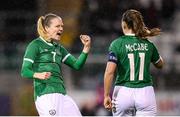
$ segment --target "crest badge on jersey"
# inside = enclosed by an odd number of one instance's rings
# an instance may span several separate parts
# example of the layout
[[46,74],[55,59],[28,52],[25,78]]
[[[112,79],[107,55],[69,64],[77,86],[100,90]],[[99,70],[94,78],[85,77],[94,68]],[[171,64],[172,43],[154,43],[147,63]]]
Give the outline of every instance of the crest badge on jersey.
[[54,109],[50,110],[49,109],[49,113],[52,117],[53,116],[56,114],[56,110]]

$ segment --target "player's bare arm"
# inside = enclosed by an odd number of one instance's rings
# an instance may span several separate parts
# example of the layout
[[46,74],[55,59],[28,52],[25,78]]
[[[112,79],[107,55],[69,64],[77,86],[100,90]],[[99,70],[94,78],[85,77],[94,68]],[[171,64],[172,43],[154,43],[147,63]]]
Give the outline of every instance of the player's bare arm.
[[111,110],[112,109],[112,105],[110,96],[110,92],[112,83],[114,76],[114,75],[116,68],[116,64],[112,62],[108,62],[106,68],[104,76],[104,106],[107,110]]

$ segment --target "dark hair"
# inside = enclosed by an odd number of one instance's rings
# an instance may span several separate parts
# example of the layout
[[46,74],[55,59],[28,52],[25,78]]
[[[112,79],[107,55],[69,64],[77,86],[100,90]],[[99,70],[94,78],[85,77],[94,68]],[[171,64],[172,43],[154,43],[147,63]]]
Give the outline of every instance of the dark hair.
[[126,22],[126,23],[128,27],[128,28],[132,29],[136,36],[141,37],[139,38],[143,38],[155,36],[159,35],[161,31],[160,30],[159,28],[155,28],[149,29],[149,28],[145,26],[143,19],[143,17],[139,11],[133,9],[129,9],[131,10],[128,10],[124,13],[122,17],[122,21]]

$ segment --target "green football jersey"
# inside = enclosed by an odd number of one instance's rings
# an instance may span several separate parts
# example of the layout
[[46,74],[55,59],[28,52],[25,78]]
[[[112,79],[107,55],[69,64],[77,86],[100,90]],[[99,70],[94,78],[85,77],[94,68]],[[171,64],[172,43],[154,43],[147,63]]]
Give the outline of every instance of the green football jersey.
[[148,40],[146,39],[139,39],[138,37],[134,36],[126,36],[128,35],[120,37],[112,42],[109,48],[109,52],[113,53],[116,61],[117,67],[117,75],[115,85],[125,86],[133,88],[139,88],[147,86],[151,86],[153,84],[152,79],[152,77],[150,73],[150,66],[151,62],[155,63],[159,61],[160,59],[159,53],[158,52],[154,44]]
[[[78,60],[73,56],[61,45],[57,43],[53,42],[50,43],[45,41],[45,40],[40,37],[34,40],[28,45],[24,56],[22,68],[21,73],[23,77],[30,78],[34,80],[34,98],[36,99],[37,96],[40,96],[44,94],[53,93],[59,93],[66,94],[66,90],[64,85],[64,81],[63,79],[61,66],[62,62],[71,67],[75,69],[77,69],[81,68],[83,64],[84,64],[87,57],[87,54],[83,53],[81,53],[80,58],[79,56]],[[33,76],[35,72],[40,72],[38,73],[45,72],[51,72],[51,77],[45,80],[41,80],[36,78],[33,78]]]

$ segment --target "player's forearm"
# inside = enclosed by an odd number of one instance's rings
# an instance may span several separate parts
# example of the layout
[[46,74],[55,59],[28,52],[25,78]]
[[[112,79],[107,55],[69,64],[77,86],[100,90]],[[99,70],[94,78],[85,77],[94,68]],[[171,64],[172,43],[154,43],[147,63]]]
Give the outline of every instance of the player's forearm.
[[66,61],[65,60],[65,64],[69,66],[74,69],[78,70],[82,68],[86,61],[88,54],[83,52],[82,52],[78,58],[77,60],[73,55],[72,57],[72,55],[68,57]]
[[23,63],[23,65],[21,71],[21,76],[25,78],[33,78],[34,73],[31,67],[31,65]]
[[105,72],[104,79],[104,97],[108,97],[110,93],[112,83],[113,79],[113,77],[114,75],[110,73]]
[[33,78],[34,72],[31,70],[27,68],[23,68],[21,71],[21,76],[25,78]]
[[81,69],[85,63],[88,55],[87,53],[82,52],[76,61],[73,65],[73,68],[77,70]]

